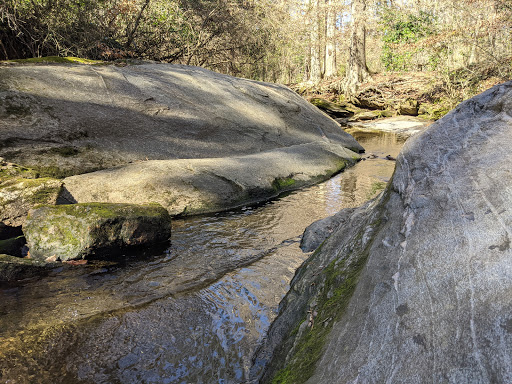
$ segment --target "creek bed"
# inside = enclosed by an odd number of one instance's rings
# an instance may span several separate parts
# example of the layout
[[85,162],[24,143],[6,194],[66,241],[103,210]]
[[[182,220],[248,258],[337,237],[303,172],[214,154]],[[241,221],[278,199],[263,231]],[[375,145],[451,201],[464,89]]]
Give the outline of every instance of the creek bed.
[[386,155],[397,156],[404,141],[391,133],[356,133],[356,139],[377,158],[364,161],[323,183],[285,196],[257,207],[247,207],[234,211],[173,221],[172,246],[165,254],[142,260],[127,260],[123,265],[103,263],[52,271],[48,276],[0,287],[0,383],[241,383],[246,380],[251,363],[251,357],[277,313],[278,304],[288,289],[295,271],[307,257],[299,248],[300,237],[306,227],[314,221],[331,215],[343,208],[359,206],[388,181],[394,169],[394,162],[384,159]]

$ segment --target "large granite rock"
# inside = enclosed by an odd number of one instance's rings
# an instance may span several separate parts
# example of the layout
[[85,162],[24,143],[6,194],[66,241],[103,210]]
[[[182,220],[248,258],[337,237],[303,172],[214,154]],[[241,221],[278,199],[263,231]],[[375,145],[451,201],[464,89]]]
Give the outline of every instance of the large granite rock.
[[62,198],[72,203],[77,202],[81,203],[100,201],[104,202],[137,204],[158,203],[167,209],[171,215],[184,215],[218,211],[271,198],[284,191],[295,189],[322,181],[359,159],[359,155],[338,144],[322,142],[318,142],[288,147],[251,155],[226,158],[204,159],[148,161],[71,177],[64,179],[64,192]]
[[395,173],[386,191],[372,204],[355,210],[304,264],[295,277],[290,291],[281,304],[281,313],[270,329],[267,343],[256,356],[253,371],[255,381],[262,373],[262,367],[271,359],[261,381],[268,382],[273,378],[280,383],[421,383],[425,382],[474,383],[509,382],[512,377],[512,252],[510,248],[512,221],[512,151],[512,81],[494,88],[462,104],[427,130],[409,140],[398,157]]
[[0,155],[12,162],[35,168],[49,176],[67,176],[139,161],[190,158],[213,158],[244,155],[317,141],[333,142],[360,152],[363,148],[349,135],[343,132],[336,123],[285,86],[236,78],[195,67],[166,64],[145,64],[122,67],[114,66],[62,65],[32,65],[0,66]]
[[165,209],[157,205],[149,205],[143,206],[124,204],[110,204],[93,203],[85,204],[43,206],[30,211],[23,228],[30,254],[33,259],[40,260],[47,260],[51,258],[63,261],[88,258],[110,258],[123,254],[128,248],[161,246],[163,250],[168,244],[171,231],[171,224],[169,216]]

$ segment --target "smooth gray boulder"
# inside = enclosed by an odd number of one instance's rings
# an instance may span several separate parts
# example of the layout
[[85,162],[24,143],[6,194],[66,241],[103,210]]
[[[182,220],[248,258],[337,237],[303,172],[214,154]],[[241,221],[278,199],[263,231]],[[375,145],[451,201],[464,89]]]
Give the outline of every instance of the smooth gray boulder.
[[113,66],[65,65],[26,65],[0,66],[0,156],[12,162],[37,169],[49,176],[67,176],[139,161],[239,156],[318,141],[335,143],[359,152],[363,149],[352,137],[341,130],[339,125],[285,86],[231,77],[197,67],[166,64],[129,65],[124,67]]
[[148,161],[71,177],[64,179],[64,192],[61,197],[71,203],[77,202],[82,203],[99,201],[103,202],[141,204],[158,203],[167,209],[171,215],[184,215],[219,211],[272,198],[284,191],[295,189],[323,181],[357,161],[360,156],[338,144],[322,142],[303,144],[246,156],[235,156],[227,158]]
[[348,208],[342,210],[334,215],[325,218],[314,222],[306,228],[301,238],[300,247],[303,252],[310,252],[315,250],[329,237],[342,225],[347,224],[351,217],[355,209],[356,208]]
[[171,232],[171,222],[167,211],[159,205],[139,205],[92,203],[83,204],[48,206],[43,206],[30,211],[23,228],[31,258],[38,260],[59,260],[63,261],[90,258],[110,258],[121,255],[131,248],[144,247],[148,248],[160,246],[164,249],[168,244]]
[[266,343],[256,355],[252,372],[254,381],[289,383],[416,383],[433,382],[462,383],[503,383],[512,381],[512,251],[510,247],[512,220],[512,134],[512,82],[507,82],[463,103],[424,132],[408,140],[397,160],[395,173],[388,187],[376,201],[353,212],[345,225],[341,225],[303,265],[297,272],[289,292],[281,304],[280,315],[272,325]]

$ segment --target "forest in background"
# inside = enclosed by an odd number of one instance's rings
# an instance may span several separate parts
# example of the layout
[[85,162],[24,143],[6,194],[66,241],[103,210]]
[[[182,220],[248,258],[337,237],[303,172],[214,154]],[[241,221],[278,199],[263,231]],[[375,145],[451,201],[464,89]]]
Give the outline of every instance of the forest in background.
[[22,59],[49,56],[72,56],[101,60],[143,59],[200,66],[226,74],[258,80],[301,85],[304,92],[340,94],[354,93],[360,84],[388,73],[416,73],[433,75],[432,87],[442,87],[447,96],[460,101],[481,90],[482,83],[491,85],[510,78],[512,71],[512,0],[209,0],[3,0],[0,6],[0,60]]

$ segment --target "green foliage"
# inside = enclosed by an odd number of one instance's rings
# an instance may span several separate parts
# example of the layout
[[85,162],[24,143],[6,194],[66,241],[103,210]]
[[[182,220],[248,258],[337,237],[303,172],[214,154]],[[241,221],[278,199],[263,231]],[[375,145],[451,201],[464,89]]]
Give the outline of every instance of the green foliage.
[[41,57],[52,56],[51,62],[78,62],[92,64],[97,62],[68,58],[72,56],[95,60],[120,60],[130,58],[147,59],[201,66],[233,75],[262,79],[277,78],[281,73],[275,70],[281,66],[280,57],[292,56],[287,51],[287,42],[280,39],[275,20],[287,15],[282,12],[272,12],[273,5],[260,5],[243,1],[228,2],[205,0],[39,0],[31,1],[5,0],[0,6],[0,60],[27,59],[31,62],[48,62]]
[[436,18],[432,13],[421,11],[417,14],[400,11],[397,9],[385,8],[381,15],[382,25],[381,29],[383,45],[381,59],[386,69],[394,71],[405,70],[409,68],[413,58],[421,49],[414,46],[415,43],[435,33]]

